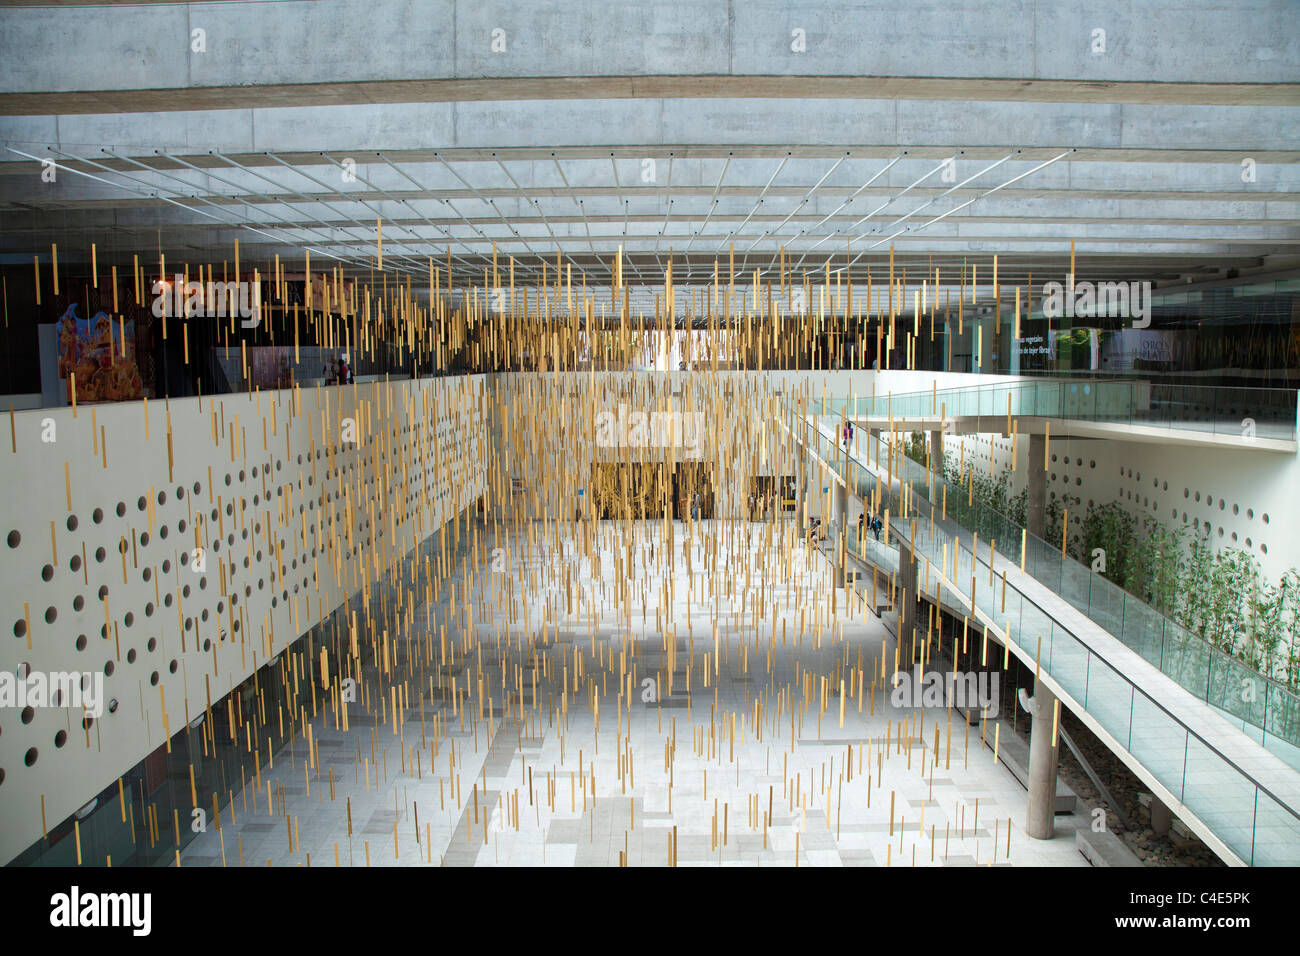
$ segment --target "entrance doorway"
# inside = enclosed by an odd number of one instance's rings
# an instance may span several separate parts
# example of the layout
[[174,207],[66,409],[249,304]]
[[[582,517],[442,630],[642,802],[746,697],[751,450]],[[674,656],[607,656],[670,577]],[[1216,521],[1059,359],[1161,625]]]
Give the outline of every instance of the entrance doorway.
[[598,462],[593,464],[589,491],[594,517],[598,519],[634,519],[661,518],[669,501],[671,487],[664,462]]
[[760,521],[767,520],[781,511],[794,509],[792,504],[787,509],[787,503],[792,502],[795,496],[795,481],[793,476],[758,475],[750,478],[747,502],[747,511],[750,521]]
[[692,501],[697,499],[699,507],[699,518],[713,518],[715,514],[715,498],[712,467],[711,463],[696,461],[687,461],[678,463],[673,473],[672,492],[675,519],[684,520],[690,515]]

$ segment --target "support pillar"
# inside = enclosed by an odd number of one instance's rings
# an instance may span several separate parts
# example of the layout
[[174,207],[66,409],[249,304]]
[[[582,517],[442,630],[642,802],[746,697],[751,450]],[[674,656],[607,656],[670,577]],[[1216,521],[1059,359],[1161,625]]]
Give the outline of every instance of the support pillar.
[[1053,720],[1057,698],[1040,680],[1036,680],[1034,688],[1028,778],[1028,804],[1026,818],[1026,832],[1031,838],[1050,839],[1055,836],[1054,825],[1059,747],[1053,743]]
[[932,429],[930,433],[930,459],[932,472],[937,477],[942,478],[944,474],[944,433],[942,429]]
[[1153,793],[1151,797],[1150,815],[1151,829],[1158,834],[1168,834],[1172,824],[1172,811]]
[[1041,434],[1030,434],[1029,442],[1027,470],[1028,486],[1026,509],[1026,527],[1030,533],[1040,538],[1044,538],[1046,519],[1046,497],[1047,473],[1044,467],[1044,460],[1046,452],[1046,436]]
[[899,646],[904,653],[899,654],[902,664],[910,665],[913,659],[914,635],[919,625],[922,607],[918,593],[918,571],[916,555],[908,544],[900,540],[899,545],[899,571],[897,581],[898,592],[895,599],[898,612],[898,636]]
[[[803,534],[810,511],[810,489],[809,472],[812,466],[811,457],[802,441],[798,446],[795,471],[796,479],[796,491],[795,524],[799,533]],[[801,428],[806,427],[801,423],[794,427]]]
[[995,325],[994,319],[990,316],[980,319],[974,333],[973,351],[976,364],[975,371],[984,374],[996,374],[995,359],[996,344]]
[[833,542],[835,549],[835,574],[834,579],[836,587],[844,587],[846,580],[846,551],[848,543],[848,496],[846,486],[837,484],[830,478],[832,489],[832,519],[835,524],[835,538]]

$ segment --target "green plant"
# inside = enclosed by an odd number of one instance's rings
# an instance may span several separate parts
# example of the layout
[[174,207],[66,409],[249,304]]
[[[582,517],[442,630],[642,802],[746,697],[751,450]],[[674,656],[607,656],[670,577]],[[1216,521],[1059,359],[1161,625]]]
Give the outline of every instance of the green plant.
[[[1208,526],[1191,533],[1185,526],[1168,526],[1149,514],[1137,518],[1118,503],[1090,504],[1081,516],[1078,496],[1052,494],[1046,504],[1046,540],[1058,546],[1065,508],[1071,513],[1066,553],[1091,568],[1097,548],[1104,552],[1104,562],[1095,563],[1098,573],[1182,626],[1260,673],[1300,691],[1300,571],[1290,568],[1274,586],[1264,578],[1254,556],[1233,547],[1214,552]],[[949,486],[947,504],[949,517],[984,536],[1006,535],[1006,519],[1022,528],[1026,522],[1027,490],[1011,495],[1012,473],[1004,468],[995,478],[968,463],[961,469],[957,455],[946,454],[942,475]],[[906,456],[924,466],[926,459],[926,435],[912,431],[903,447]],[[1275,718],[1289,726],[1300,722],[1300,712]]]

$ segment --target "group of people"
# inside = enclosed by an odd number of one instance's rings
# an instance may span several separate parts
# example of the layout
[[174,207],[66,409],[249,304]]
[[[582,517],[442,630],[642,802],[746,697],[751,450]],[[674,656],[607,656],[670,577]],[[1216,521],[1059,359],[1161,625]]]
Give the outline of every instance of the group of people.
[[[882,519],[876,515],[868,515],[865,511],[858,514],[857,525],[859,542],[863,539],[864,532],[868,530],[874,534],[876,540],[880,540],[880,534],[884,527]],[[825,536],[821,526],[821,519],[816,517],[810,517],[806,535],[809,541],[814,543]]]
[[864,527],[874,533],[876,539],[879,540],[881,530],[883,530],[883,523],[879,516],[872,515],[868,520],[865,511],[858,515],[858,532],[859,540],[863,538]]
[[327,384],[336,384],[340,385],[351,384],[355,381],[349,365],[347,354],[341,354],[338,359],[335,373],[332,377],[329,365],[324,366],[324,378]]

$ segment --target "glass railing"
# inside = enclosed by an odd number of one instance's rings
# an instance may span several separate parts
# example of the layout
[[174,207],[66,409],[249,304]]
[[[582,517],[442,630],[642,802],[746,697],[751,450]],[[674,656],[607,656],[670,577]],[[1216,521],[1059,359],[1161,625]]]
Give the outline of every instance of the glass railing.
[[938,417],[981,416],[1043,417],[1191,431],[1236,437],[1292,440],[1296,438],[1297,392],[1292,389],[1174,385],[1145,381],[1079,380],[1058,381],[1019,381],[924,392],[834,399],[827,403],[826,412],[838,415],[846,407],[850,416],[901,420]]
[[[888,538],[907,543],[930,569],[918,569],[918,582],[937,581],[934,571],[941,568],[964,605],[974,606],[1018,645],[1241,859],[1253,865],[1300,865],[1300,815],[1077,638],[1066,625],[1014,585],[990,574],[989,544],[1008,562],[1021,559],[1021,529],[990,509],[966,504],[960,492],[948,492],[948,517],[942,516],[942,478],[927,498],[924,469],[902,475],[896,488],[877,481],[877,474],[834,443],[828,431],[794,420],[803,440],[834,466],[857,494],[892,516]],[[1160,615],[1125,608],[1122,590],[1091,589],[1088,571],[1029,535],[1023,554],[1026,572],[1084,613],[1109,614],[1107,629],[1201,699],[1234,715],[1241,684],[1222,654],[1185,631],[1183,643],[1162,627]],[[1250,713],[1294,734],[1296,718],[1295,698],[1270,684]],[[975,531],[979,532],[979,555],[971,551]],[[1260,675],[1249,672],[1241,680],[1263,681]],[[965,523],[978,516],[978,528]]]
[[[1025,571],[1192,693],[1220,711],[1248,735],[1292,766],[1300,768],[1300,695],[1255,670],[1158,611],[1098,573],[1062,553],[1059,542],[1052,544],[1030,533],[992,507],[970,497],[968,489],[955,486],[905,456],[894,457],[900,472],[894,475],[936,504],[936,516],[945,516],[980,536],[982,542],[999,542],[999,553],[1023,565]],[[838,422],[821,424],[823,429],[835,428]],[[868,496],[875,490],[874,477]]]

